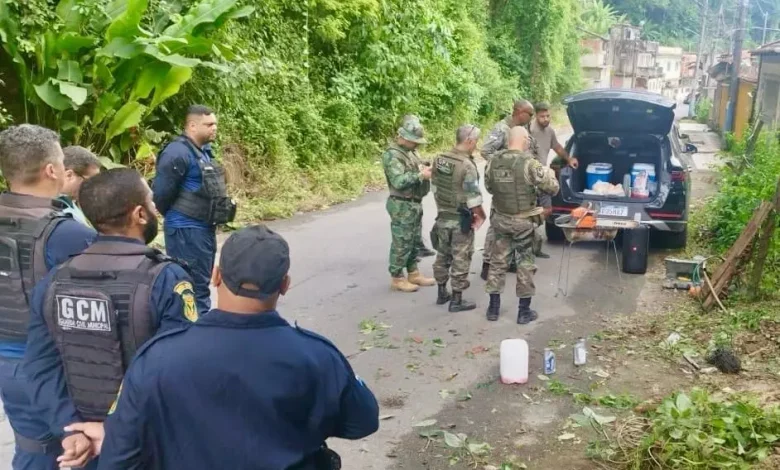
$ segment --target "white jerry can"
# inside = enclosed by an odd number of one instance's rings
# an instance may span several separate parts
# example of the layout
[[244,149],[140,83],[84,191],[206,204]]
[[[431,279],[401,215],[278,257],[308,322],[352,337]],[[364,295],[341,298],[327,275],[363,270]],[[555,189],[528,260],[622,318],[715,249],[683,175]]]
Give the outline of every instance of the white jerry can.
[[500,347],[500,374],[502,383],[507,384],[525,384],[528,380],[529,349],[527,342],[523,339],[508,339],[502,341]]

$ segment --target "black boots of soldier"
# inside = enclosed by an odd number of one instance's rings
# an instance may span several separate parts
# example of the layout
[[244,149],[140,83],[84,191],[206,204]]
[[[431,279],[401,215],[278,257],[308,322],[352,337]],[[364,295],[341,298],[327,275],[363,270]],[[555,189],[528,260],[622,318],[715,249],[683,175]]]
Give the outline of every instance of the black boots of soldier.
[[438,294],[436,304],[439,305],[443,305],[451,300],[451,296],[447,289],[446,284],[438,284]]
[[462,297],[462,292],[457,291],[453,291],[451,295],[446,288],[446,284],[439,284],[438,287],[437,305],[442,305],[448,302],[450,303],[448,310],[453,313],[474,310],[476,307],[476,303],[465,300]]
[[[488,276],[490,267],[489,263],[483,262],[481,274],[480,276],[482,280],[487,281]],[[513,259],[508,268],[508,273],[517,273],[517,268],[516,264]]]
[[492,321],[497,321],[499,317],[500,309],[500,294],[490,294],[489,305],[486,314],[487,320]]
[[518,311],[517,324],[527,324],[537,319],[538,317],[538,313],[530,308],[532,298],[525,298],[519,300]]

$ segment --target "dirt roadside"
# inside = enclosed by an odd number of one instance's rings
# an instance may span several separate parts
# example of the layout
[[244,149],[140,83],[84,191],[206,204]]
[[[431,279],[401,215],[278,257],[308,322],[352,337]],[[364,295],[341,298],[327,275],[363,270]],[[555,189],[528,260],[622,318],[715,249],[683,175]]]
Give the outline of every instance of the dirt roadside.
[[[528,385],[503,386],[498,379],[498,360],[468,392],[453,398],[445,409],[428,420],[436,420],[435,424],[412,429],[388,455],[394,457],[394,469],[463,469],[470,468],[510,470],[522,468],[545,470],[569,470],[602,468],[587,456],[588,442],[599,436],[597,430],[575,427],[570,417],[583,411],[585,405],[601,416],[614,416],[617,408],[631,409],[642,401],[659,399],[672,391],[691,387],[698,380],[686,369],[660,357],[657,348],[650,343],[667,334],[662,323],[652,320],[672,315],[686,297],[685,293],[666,290],[661,287],[664,274],[663,261],[671,252],[655,249],[652,254],[650,268],[645,276],[625,276],[619,284],[612,274],[594,273],[595,279],[584,280],[573,288],[565,302],[577,304],[576,315],[560,322],[545,324],[529,339],[531,372]],[[699,204],[716,190],[714,172],[698,168],[692,175],[693,205]],[[588,337],[588,365],[575,368],[572,359],[572,350],[576,337]],[[554,348],[557,358],[557,373],[547,378],[542,375],[542,352],[546,346]],[[441,431],[466,441],[459,450],[445,444]],[[586,397],[603,397],[591,401]],[[433,435],[430,439],[420,434]]]

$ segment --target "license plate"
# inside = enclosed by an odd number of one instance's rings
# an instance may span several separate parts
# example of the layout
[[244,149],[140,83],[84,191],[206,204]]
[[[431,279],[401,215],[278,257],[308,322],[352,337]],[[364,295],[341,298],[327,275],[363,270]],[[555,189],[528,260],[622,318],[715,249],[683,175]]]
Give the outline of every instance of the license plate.
[[602,205],[599,211],[599,215],[603,216],[622,217],[628,217],[628,206],[612,205]]

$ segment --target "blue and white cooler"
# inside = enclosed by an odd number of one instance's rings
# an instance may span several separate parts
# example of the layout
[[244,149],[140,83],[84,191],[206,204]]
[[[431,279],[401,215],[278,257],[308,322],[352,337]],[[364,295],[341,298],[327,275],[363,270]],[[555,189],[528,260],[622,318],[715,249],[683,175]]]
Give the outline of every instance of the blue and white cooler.
[[587,166],[586,173],[586,188],[592,190],[595,184],[600,181],[603,182],[610,183],[613,171],[612,164],[606,163],[592,163]]

